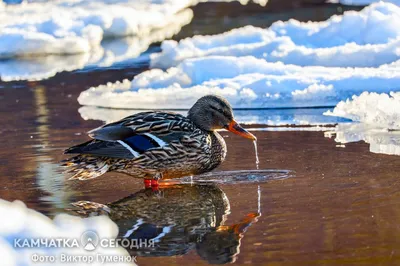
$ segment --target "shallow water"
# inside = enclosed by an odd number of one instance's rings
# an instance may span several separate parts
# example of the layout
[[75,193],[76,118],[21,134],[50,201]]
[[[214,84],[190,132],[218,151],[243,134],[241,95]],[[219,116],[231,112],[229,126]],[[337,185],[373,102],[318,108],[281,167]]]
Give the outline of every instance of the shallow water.
[[[335,141],[324,137],[324,132],[302,131],[253,131],[258,139],[260,170],[282,169],[285,177],[288,169],[292,173],[291,177],[252,182],[249,177],[244,184],[231,179],[240,177],[237,172],[232,176],[230,171],[249,170],[250,176],[256,169],[253,143],[226,132],[222,134],[228,145],[228,156],[226,162],[212,176],[219,177],[223,171],[222,179],[229,182],[215,182],[212,186],[225,195],[230,205],[224,224],[229,226],[242,225],[247,230],[240,239],[240,253],[232,255],[238,264],[273,262],[277,264],[293,264],[300,265],[358,263],[374,265],[379,264],[386,265],[400,261],[396,251],[400,246],[398,221],[400,214],[397,207],[400,202],[400,183],[398,179],[400,168],[399,157],[370,153],[368,144],[362,142],[346,144],[346,148],[337,147]],[[1,111],[3,147],[0,153],[1,197],[8,200],[22,199],[28,206],[51,216],[72,207],[71,203],[83,200],[106,204],[118,201],[143,190],[142,182],[121,174],[109,173],[102,177],[85,182],[66,181],[58,166],[58,162],[66,157],[62,153],[63,149],[86,139],[85,132],[101,124],[97,121],[84,121],[77,111],[79,106],[74,99],[51,86],[20,90],[4,90],[1,102],[9,107],[8,112]],[[176,265],[184,263],[207,264],[207,260],[194,248],[188,248],[185,255],[159,258],[149,257],[138,257],[138,265]],[[199,198],[194,194],[177,207],[182,214],[186,213],[186,203],[192,206]],[[205,223],[209,234],[216,231],[216,223]],[[258,188],[262,199],[258,201]],[[232,235],[235,244],[239,240]],[[260,212],[262,216],[253,216]]]
[[[296,128],[269,128],[264,131],[260,118],[257,125],[250,125],[257,138],[259,163],[257,165],[253,143],[224,131],[222,135],[227,143],[228,153],[226,161],[213,173],[177,181],[169,186],[161,185],[160,190],[144,189],[143,182],[122,174],[110,173],[90,181],[68,181],[58,163],[67,157],[62,154],[63,149],[86,140],[86,131],[103,124],[97,120],[84,120],[78,111],[80,107],[76,100],[80,92],[92,86],[129,78],[147,69],[149,64],[145,61],[105,68],[92,68],[70,73],[63,72],[48,80],[37,82],[13,82],[0,84],[0,132],[3,142],[0,151],[0,198],[12,201],[18,199],[24,201],[29,207],[51,216],[74,208],[73,203],[84,201],[108,205],[112,212],[110,216],[120,227],[120,236],[124,237],[140,218],[150,226],[138,232],[160,234],[165,227],[173,233],[152,250],[131,250],[138,258],[138,265],[206,265],[210,263],[236,261],[237,265],[251,264],[292,265],[399,265],[400,234],[398,206],[400,202],[400,157],[370,152],[370,145],[364,142],[347,143],[345,149],[323,133],[333,128],[320,128],[316,131],[300,131]],[[321,109],[238,111],[243,117],[256,115],[267,121],[278,117],[283,121],[292,121],[297,113],[299,120],[322,113]],[[122,114],[108,109],[95,110],[88,109],[85,118],[107,120]],[[196,28],[205,32],[217,29],[199,21],[183,29],[182,36]],[[130,212],[124,213],[120,204],[130,207]],[[137,199],[145,196],[148,200],[141,205]],[[228,25],[219,28],[222,32]],[[326,8],[325,13],[333,12]],[[169,218],[173,225],[166,222]]]

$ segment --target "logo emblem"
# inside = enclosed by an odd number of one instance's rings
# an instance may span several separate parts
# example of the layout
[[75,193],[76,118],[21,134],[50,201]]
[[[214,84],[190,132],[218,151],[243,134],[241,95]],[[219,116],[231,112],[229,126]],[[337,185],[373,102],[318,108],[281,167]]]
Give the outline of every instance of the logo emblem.
[[87,231],[83,233],[81,237],[81,246],[87,251],[91,251],[95,250],[99,242],[99,238],[96,232],[92,231]]

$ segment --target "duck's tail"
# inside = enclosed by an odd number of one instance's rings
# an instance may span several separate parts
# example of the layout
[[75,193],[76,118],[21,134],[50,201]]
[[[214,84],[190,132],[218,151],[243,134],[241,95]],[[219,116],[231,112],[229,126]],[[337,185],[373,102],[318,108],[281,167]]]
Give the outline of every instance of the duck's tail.
[[66,168],[65,173],[71,173],[74,175],[68,180],[86,180],[95,178],[102,175],[110,170],[112,163],[110,158],[105,158],[87,155],[82,155],[82,154],[67,159],[62,162],[62,166]]

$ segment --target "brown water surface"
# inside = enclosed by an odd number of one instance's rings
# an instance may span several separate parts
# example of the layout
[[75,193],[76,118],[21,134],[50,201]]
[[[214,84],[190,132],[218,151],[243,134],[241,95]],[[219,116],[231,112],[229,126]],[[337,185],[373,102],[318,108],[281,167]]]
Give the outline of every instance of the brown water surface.
[[[278,132],[255,131],[258,141],[259,169],[281,169],[294,171],[295,175],[286,179],[258,183],[236,184],[217,184],[218,188],[224,192],[230,203],[230,212],[227,216],[226,226],[240,223],[247,215],[258,212],[258,187],[260,187],[260,217],[249,225],[240,242],[240,252],[237,256],[236,264],[261,264],[270,262],[274,265],[284,264],[307,265],[323,264],[328,265],[341,264],[396,265],[400,260],[398,249],[400,245],[400,212],[398,206],[400,202],[400,160],[398,156],[381,155],[369,152],[368,144],[362,143],[349,144],[344,148],[338,148],[332,139],[325,138],[323,132],[296,131]],[[109,173],[102,177],[85,182],[69,182],[60,170],[58,162],[63,159],[62,149],[87,139],[84,132],[101,124],[97,121],[84,121],[77,112],[79,106],[75,101],[79,88],[70,87],[67,93],[53,85],[45,86],[30,84],[31,88],[2,90],[1,134],[3,141],[0,157],[1,198],[12,201],[18,199],[24,201],[30,207],[51,216],[71,207],[70,203],[82,200],[86,200],[105,204],[119,200],[143,189],[142,182],[121,174]],[[248,170],[256,169],[253,143],[224,131],[223,135],[228,145],[228,159],[217,171]],[[157,258],[138,258],[139,265],[151,265],[155,263],[163,265],[188,263],[201,265],[207,263],[191,248],[186,255]]]
[[[138,257],[138,265],[206,265],[218,258],[227,257],[224,262],[235,261],[237,265],[398,265],[400,261],[400,179],[400,157],[371,153],[367,144],[362,142],[347,144],[345,148],[338,147],[334,140],[324,137],[323,131],[252,131],[258,138],[259,169],[290,171],[290,177],[265,179],[258,183],[256,172],[249,172],[248,182],[231,182],[177,185],[160,188],[161,191],[143,190],[143,182],[122,174],[110,173],[91,181],[68,181],[59,167],[59,161],[66,158],[62,153],[63,149],[86,140],[86,131],[103,124],[99,121],[84,121],[76,110],[80,107],[76,100],[80,92],[92,86],[129,78],[147,69],[148,64],[127,66],[123,69],[98,69],[90,72],[84,71],[57,74],[54,78],[39,82],[13,82],[0,84],[0,134],[2,141],[0,152],[0,198],[8,200],[22,200],[30,207],[52,217],[71,208],[73,203],[84,200],[108,205],[115,210],[111,216],[120,227],[122,233],[135,223],[136,219],[146,214],[152,231],[162,226],[172,207],[174,216],[168,216],[177,224],[172,229],[174,238],[168,243],[167,239],[162,242],[172,246],[163,253],[157,250],[159,257],[146,257],[156,255],[155,251],[145,254],[133,251]],[[222,132],[228,147],[227,160],[215,171],[253,171],[257,168],[253,143],[226,132]],[[210,27],[198,11],[196,16],[198,21],[183,29],[181,38],[199,31],[210,34],[216,29],[221,31],[238,25]],[[322,21],[340,6],[331,6],[322,13],[316,13]],[[236,9],[226,10],[221,8],[212,13],[222,21],[218,11],[239,18],[242,14],[231,15]],[[313,14],[311,9],[302,9],[296,13],[306,19]],[[124,214],[120,207],[122,202],[131,208],[131,213]],[[249,19],[237,20],[224,19],[240,23],[249,24]],[[138,197],[148,198],[147,204],[141,205]],[[265,17],[261,12],[255,11],[257,19]],[[228,177],[219,173],[215,176],[224,179]],[[271,23],[267,18],[263,24]]]

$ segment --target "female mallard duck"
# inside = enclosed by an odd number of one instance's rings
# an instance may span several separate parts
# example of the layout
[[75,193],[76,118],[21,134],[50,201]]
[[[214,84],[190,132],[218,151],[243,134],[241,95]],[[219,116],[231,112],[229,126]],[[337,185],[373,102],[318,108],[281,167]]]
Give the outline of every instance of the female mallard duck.
[[208,95],[199,99],[189,111],[187,117],[174,113],[157,111],[151,112],[144,112],[129,116],[119,121],[105,125],[89,132],[89,136],[94,139],[68,149],[64,153],[71,154],[80,154],[64,161],[68,173],[74,173],[71,179],[85,180],[97,177],[109,171],[122,172],[140,178],[156,180],[173,178],[204,173],[215,168],[224,161],[226,154],[226,145],[224,139],[215,131],[224,128],[238,135],[252,140],[256,140],[255,136],[244,129],[233,119],[233,112],[231,106],[224,98],[213,95]]
[[162,256],[174,256],[187,254],[190,250],[196,250],[200,257],[206,260],[211,264],[220,264],[234,262],[238,255],[240,243],[247,229],[258,220],[261,214],[257,212],[249,213],[236,223],[228,225],[226,221],[230,212],[230,203],[225,193],[215,184],[185,184],[162,186],[156,191],[149,188],[141,190],[125,198],[104,205],[99,203],[82,201],[71,204],[76,208],[72,209],[83,216],[107,215],[118,225],[119,239],[128,239],[144,245],[126,249],[133,256],[149,257]]

